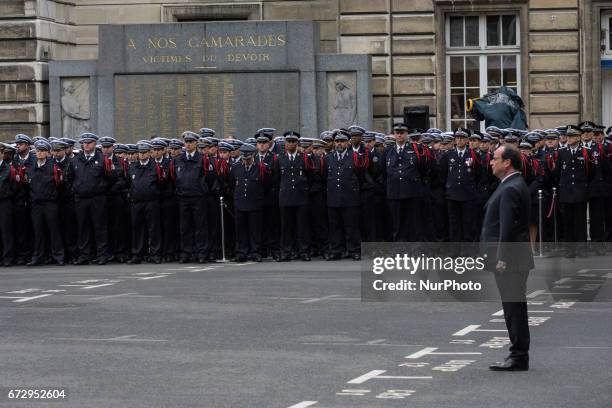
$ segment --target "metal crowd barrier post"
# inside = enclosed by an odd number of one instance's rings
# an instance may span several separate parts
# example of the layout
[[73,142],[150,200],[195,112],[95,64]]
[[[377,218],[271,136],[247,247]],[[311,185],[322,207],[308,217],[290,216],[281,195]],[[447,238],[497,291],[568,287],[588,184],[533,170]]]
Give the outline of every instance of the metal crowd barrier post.
[[538,197],[539,217],[538,223],[539,223],[538,227],[539,247],[539,257],[543,257],[542,246],[542,239],[543,217],[543,192],[540,188],[540,190],[538,190]]
[[226,258],[225,239],[224,213],[224,206],[225,208],[224,200],[223,196],[220,196],[220,209],[221,215],[220,213],[221,229],[221,241],[222,255],[222,259],[218,262],[229,262]]

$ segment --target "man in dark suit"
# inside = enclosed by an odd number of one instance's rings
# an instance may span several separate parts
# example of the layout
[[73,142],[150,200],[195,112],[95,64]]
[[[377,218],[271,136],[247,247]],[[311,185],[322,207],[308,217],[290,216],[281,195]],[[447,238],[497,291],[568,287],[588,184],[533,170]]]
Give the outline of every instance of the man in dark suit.
[[508,146],[502,146],[495,151],[491,164],[493,174],[500,179],[500,184],[485,205],[485,214],[480,241],[489,261],[494,266],[496,282],[501,295],[505,321],[511,342],[510,353],[504,362],[491,365],[490,369],[496,371],[526,371],[530,363],[528,354],[530,339],[525,291],[528,273],[534,266],[533,258],[529,245],[529,214],[531,206],[529,190],[520,173],[521,163],[520,152],[515,148]]

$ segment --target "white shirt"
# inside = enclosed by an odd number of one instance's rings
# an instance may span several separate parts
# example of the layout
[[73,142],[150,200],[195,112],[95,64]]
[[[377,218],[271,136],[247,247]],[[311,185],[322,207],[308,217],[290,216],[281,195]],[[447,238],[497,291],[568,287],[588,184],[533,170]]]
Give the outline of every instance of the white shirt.
[[346,150],[342,152],[337,152],[338,161],[339,160],[343,160],[345,156],[346,152]]
[[161,164],[163,162],[163,158],[158,158],[160,159],[155,159],[155,161],[159,164]]
[[0,168],[2,166],[3,162],[2,158],[1,160],[0,158]]
[[289,155],[288,153],[291,162],[293,162],[295,158],[296,154],[296,153],[291,154],[290,152]]
[[189,160],[193,159],[195,152],[191,153],[188,153],[187,151],[186,155],[188,160]]
[[46,164],[46,158],[42,163],[42,165],[38,160],[37,163],[37,167],[40,168]]
[[397,153],[399,154],[401,150],[402,152],[403,148],[404,150],[405,144],[403,145],[397,145]]
[[502,183],[507,179],[515,174],[516,174],[520,173],[517,171],[515,171],[507,175],[501,180],[500,184]]
[[462,158],[465,153],[466,149],[461,150],[457,149],[457,152],[460,158]]
[[146,162],[139,161],[141,165],[141,166],[145,166],[148,165],[149,161],[149,159],[147,159]]

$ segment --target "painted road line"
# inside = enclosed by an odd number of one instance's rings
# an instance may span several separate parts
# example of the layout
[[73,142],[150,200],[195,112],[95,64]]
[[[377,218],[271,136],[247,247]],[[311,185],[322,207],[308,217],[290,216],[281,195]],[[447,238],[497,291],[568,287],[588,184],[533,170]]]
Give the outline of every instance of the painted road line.
[[41,294],[43,295],[39,295],[30,297],[23,297],[13,301],[13,302],[18,303],[25,302],[36,299],[45,297],[52,296],[52,294]]
[[468,326],[461,330],[454,333],[453,336],[463,336],[479,328],[482,325],[468,325]]
[[508,330],[500,329],[479,329],[480,325],[470,325],[465,328],[453,334],[453,336],[464,336],[472,332],[505,332]]
[[[128,296],[133,297],[156,298],[158,298],[162,296],[146,295],[140,295],[137,293],[120,293],[122,294],[110,295],[102,295],[88,298],[90,299],[88,300],[99,300],[113,298],[124,297]],[[91,295],[86,295],[89,296]]]
[[410,359],[417,359],[424,356],[429,355],[481,355],[481,352],[435,352],[439,349],[436,347],[427,347],[423,349],[405,357],[405,358]]
[[314,405],[319,401],[302,401],[302,402],[292,405],[289,407],[287,408],[306,408]]
[[385,374],[386,370],[373,370],[363,375],[353,379],[347,382],[349,384],[361,384],[369,380],[374,379],[406,379],[411,380],[428,379],[432,379],[432,376],[384,376],[380,374]]
[[336,395],[341,396],[365,396],[366,394],[371,392],[371,390],[363,389],[344,389],[340,391],[342,392],[337,392]]
[[571,280],[571,278],[568,277],[564,278],[563,278],[552,283],[557,284],[562,284],[567,282]]
[[119,336],[111,338],[51,338],[57,340],[62,340],[83,341],[97,341],[120,342],[166,342],[169,340],[153,339],[143,339],[135,338],[136,335],[127,335],[123,336]]
[[336,294],[334,295],[330,295],[318,298],[313,298],[299,302],[304,304],[309,303],[319,302],[319,301],[340,297],[341,295]]
[[416,344],[380,344],[358,343],[336,342],[304,342],[300,344],[307,345],[323,345],[330,346],[328,345],[335,346],[359,346],[380,347],[421,347],[424,345]]
[[532,292],[531,293],[526,295],[527,298],[534,298],[546,292],[544,291],[546,290],[536,290]]
[[503,316],[504,314],[504,313],[503,309],[500,310],[492,314],[491,316]]

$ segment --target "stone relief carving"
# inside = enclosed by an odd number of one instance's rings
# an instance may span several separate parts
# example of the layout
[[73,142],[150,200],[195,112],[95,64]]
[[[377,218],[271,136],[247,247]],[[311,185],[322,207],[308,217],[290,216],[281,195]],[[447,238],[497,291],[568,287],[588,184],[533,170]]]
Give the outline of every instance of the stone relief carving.
[[62,80],[62,95],[61,99],[62,125],[63,137],[77,138],[81,134],[85,132],[91,131],[90,123],[89,84],[89,78],[67,78]]
[[355,91],[356,87],[356,75],[353,73],[344,73],[340,74],[328,74],[328,99],[329,113],[328,122],[330,128],[334,128],[347,127],[355,124],[357,113],[356,95]]

